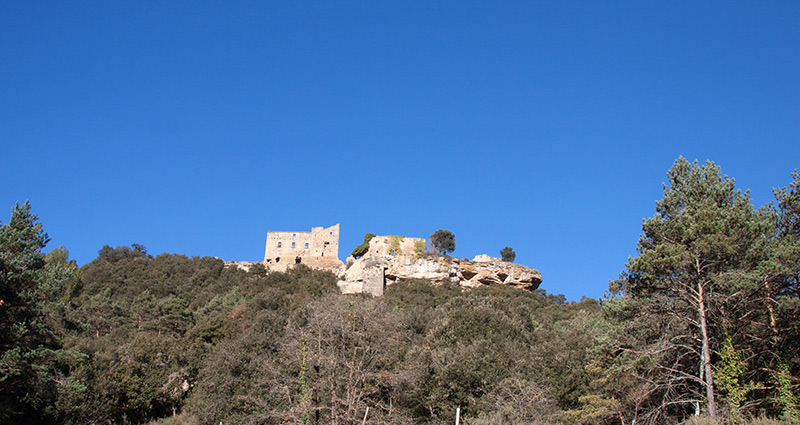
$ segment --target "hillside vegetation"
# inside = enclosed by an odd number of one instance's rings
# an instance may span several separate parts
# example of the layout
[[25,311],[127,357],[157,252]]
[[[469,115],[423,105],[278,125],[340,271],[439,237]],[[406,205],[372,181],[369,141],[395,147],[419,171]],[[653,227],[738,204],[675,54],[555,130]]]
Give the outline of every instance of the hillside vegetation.
[[455,284],[410,280],[395,283],[382,298],[338,294],[335,275],[299,265],[285,273],[225,268],[221,259],[149,254],[144,246],[102,247],[97,258],[79,269],[63,247],[44,252],[48,238],[29,204],[17,205],[0,233],[0,423],[113,424],[361,424],[366,414],[366,424],[451,424],[459,407],[463,424],[561,424],[794,423],[800,419],[797,394],[800,387],[800,174],[784,189],[776,190],[776,203],[757,209],[713,163],[691,163],[680,158],[672,168],[655,216],[645,221],[637,253],[603,299],[567,303],[562,296],[492,285],[465,291]]

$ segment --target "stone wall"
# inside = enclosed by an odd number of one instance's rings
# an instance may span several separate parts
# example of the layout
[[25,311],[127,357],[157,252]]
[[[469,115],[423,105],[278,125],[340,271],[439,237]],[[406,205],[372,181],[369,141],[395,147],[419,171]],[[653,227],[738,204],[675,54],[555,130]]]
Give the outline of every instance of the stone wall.
[[295,264],[305,264],[310,266],[324,268],[337,267],[342,264],[338,257],[339,239],[339,223],[327,228],[315,227],[309,232],[279,232],[271,231],[267,233],[264,264],[273,270],[284,270],[288,267]]
[[417,257],[417,247],[419,246],[424,249],[426,240],[422,238],[416,238],[400,236],[376,236],[369,242],[369,250],[363,257],[396,256],[400,256]]
[[361,292],[375,296],[383,296],[386,288],[386,282],[384,268],[380,266],[367,268],[364,272],[362,288]]

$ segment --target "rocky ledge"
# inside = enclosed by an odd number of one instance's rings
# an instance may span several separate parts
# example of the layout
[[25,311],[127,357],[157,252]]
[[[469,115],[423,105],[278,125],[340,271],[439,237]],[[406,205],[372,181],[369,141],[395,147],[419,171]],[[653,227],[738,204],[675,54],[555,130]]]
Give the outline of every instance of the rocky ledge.
[[485,255],[478,255],[473,260],[452,258],[445,256],[416,258],[407,256],[368,256],[356,260],[351,257],[347,260],[350,265],[340,276],[339,287],[343,293],[367,293],[380,297],[387,286],[399,281],[411,279],[427,279],[439,284],[447,279],[457,281],[461,286],[470,288],[488,285],[506,285],[529,290],[537,289],[542,280],[541,273],[535,269],[515,263],[505,262],[498,258]]

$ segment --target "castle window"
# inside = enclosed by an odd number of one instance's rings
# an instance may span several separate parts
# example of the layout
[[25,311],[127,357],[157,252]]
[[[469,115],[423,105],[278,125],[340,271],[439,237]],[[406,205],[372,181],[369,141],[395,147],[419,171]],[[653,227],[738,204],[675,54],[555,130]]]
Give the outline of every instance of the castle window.
[[278,242],[277,247],[277,248],[281,248],[282,246],[282,242]]
[[291,248],[294,248],[296,244],[294,243],[296,242],[292,242],[291,246],[293,247]]
[[292,236],[295,237],[296,237],[296,233],[293,233]]
[[309,248],[309,243],[305,243],[305,247],[306,249]]
[[295,262],[296,264],[300,264],[301,262],[301,257],[296,257]]
[[280,257],[276,257],[275,262],[278,263],[279,263],[280,259]]

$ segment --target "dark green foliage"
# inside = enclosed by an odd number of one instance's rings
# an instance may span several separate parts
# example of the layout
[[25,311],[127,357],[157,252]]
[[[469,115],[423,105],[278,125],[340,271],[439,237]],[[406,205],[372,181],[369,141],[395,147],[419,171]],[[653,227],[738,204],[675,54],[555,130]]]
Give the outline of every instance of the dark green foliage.
[[792,174],[793,179],[788,188],[782,188],[774,190],[774,194],[777,201],[780,214],[778,218],[779,221],[778,226],[782,234],[800,237],[800,174],[795,170]]
[[0,225],[0,423],[37,423],[54,419],[56,414],[53,405],[66,385],[57,385],[59,381],[65,382],[66,365],[72,357],[72,352],[63,349],[60,332],[64,330],[65,307],[61,301],[74,268],[67,260],[66,251],[55,253],[47,262],[42,250],[49,240],[36,215],[32,214],[30,203],[16,203],[8,224]]
[[499,251],[503,261],[508,262],[513,262],[516,256],[515,252],[512,248],[508,246]]
[[442,255],[452,253],[455,249],[455,239],[453,233],[447,230],[439,229],[430,236],[430,242],[432,246],[435,251]]
[[106,244],[98,252],[98,260],[101,260],[111,262],[115,262],[125,258],[147,257],[146,248],[139,244],[132,244],[130,248],[123,246],[112,248]]
[[250,273],[255,275],[259,277],[265,277],[267,273],[267,270],[263,263],[255,263],[250,267],[249,272]]
[[358,246],[352,251],[351,256],[357,259],[367,253],[369,249],[369,241],[377,235],[370,233],[366,233],[364,238],[364,242]]

